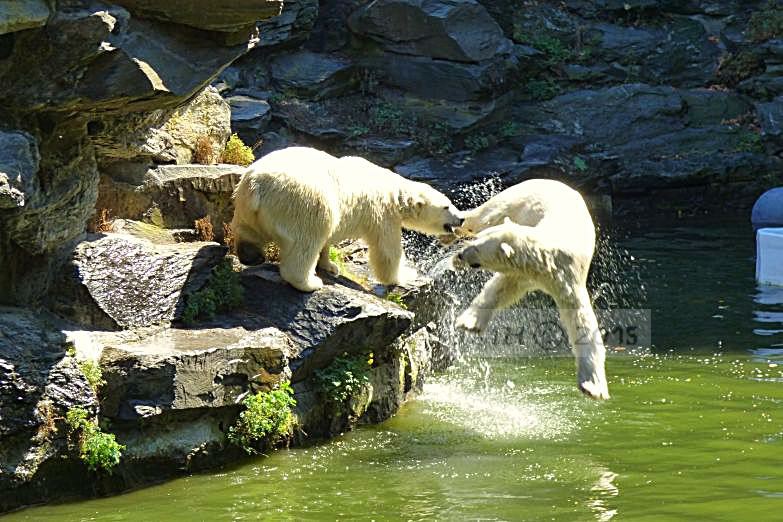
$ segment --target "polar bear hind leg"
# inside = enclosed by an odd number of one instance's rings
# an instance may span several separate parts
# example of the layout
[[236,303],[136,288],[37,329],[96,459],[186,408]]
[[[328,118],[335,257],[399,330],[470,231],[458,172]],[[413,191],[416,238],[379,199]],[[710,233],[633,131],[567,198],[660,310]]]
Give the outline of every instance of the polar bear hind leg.
[[574,300],[570,299],[566,302],[556,300],[562,323],[567,334],[576,363],[577,371],[577,385],[582,392],[591,397],[598,399],[609,399],[608,386],[605,373],[605,348],[598,322],[596,317],[586,288],[579,288],[576,292]]

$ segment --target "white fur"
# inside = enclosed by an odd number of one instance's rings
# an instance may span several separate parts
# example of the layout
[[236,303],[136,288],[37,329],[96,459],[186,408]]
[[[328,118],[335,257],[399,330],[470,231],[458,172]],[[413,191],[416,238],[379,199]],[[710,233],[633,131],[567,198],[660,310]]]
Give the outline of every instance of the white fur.
[[586,285],[588,273],[595,247],[595,231],[592,219],[581,195],[564,184],[556,181],[534,179],[515,185],[495,196],[479,207],[464,214],[465,220],[458,232],[466,235],[479,234],[455,258],[454,266],[486,269],[496,273],[469,306],[457,319],[457,326],[472,331],[483,331],[496,310],[506,308],[521,300],[528,292],[539,290],[553,296],[576,359],[578,386],[584,393],[603,400],[609,397],[605,373],[605,348]]
[[305,147],[291,147],[271,153],[252,164],[244,174],[234,193],[235,211],[231,226],[239,252],[241,244],[250,244],[260,250],[266,243],[273,242],[280,247],[280,271],[282,278],[301,291],[310,292],[322,287],[322,281],[315,273],[315,265],[336,275],[340,270],[328,257],[329,246],[345,239],[362,238],[368,243],[370,263],[375,276],[381,283],[389,285],[399,284],[412,271],[405,266],[401,240],[402,227],[430,234],[441,234],[461,222],[458,212],[446,196],[425,184],[411,181],[361,158],[355,157],[337,158],[319,150]]

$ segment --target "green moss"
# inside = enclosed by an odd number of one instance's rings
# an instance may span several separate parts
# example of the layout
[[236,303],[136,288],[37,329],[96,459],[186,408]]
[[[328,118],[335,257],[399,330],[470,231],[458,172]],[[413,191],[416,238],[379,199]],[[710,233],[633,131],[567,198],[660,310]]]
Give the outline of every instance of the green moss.
[[391,302],[404,309],[408,309],[408,305],[404,302],[402,294],[398,292],[390,292],[386,294],[385,299]]
[[329,246],[329,259],[338,266],[341,274],[345,274],[347,272],[346,267],[346,263],[345,254],[340,250],[333,246]]
[[296,405],[296,401],[293,397],[293,390],[288,382],[284,382],[277,389],[266,392],[259,392],[244,399],[241,404],[246,408],[240,414],[236,423],[228,429],[227,437],[230,442],[242,448],[249,454],[256,453],[258,444],[265,441],[274,443],[290,434],[293,427],[293,419],[292,408]]
[[315,380],[320,392],[329,401],[336,404],[342,404],[361,390],[369,381],[369,371],[373,362],[373,353],[363,355],[351,356],[345,355],[335,358],[329,366],[315,372]]
[[727,55],[721,62],[718,69],[717,74],[718,79],[727,86],[735,86],[743,80],[763,71],[764,67],[764,62],[759,56],[750,51],[743,51],[736,53]]
[[237,134],[232,134],[227,143],[221,157],[221,162],[229,164],[234,164],[242,166],[250,165],[255,159],[252,149],[244,144]]
[[88,359],[79,361],[78,365],[92,389],[97,393],[101,386],[105,385],[105,381],[102,377],[102,370],[98,362]]
[[465,140],[465,146],[474,154],[488,148],[492,145],[492,140],[487,134],[479,133],[468,136]]
[[499,131],[500,137],[505,139],[515,137],[520,135],[521,131],[520,126],[513,122],[505,122],[501,127]]
[[185,324],[193,324],[199,319],[205,318],[209,319],[213,318],[217,312],[225,312],[241,306],[244,300],[243,289],[241,285],[239,276],[233,269],[230,260],[225,259],[213,269],[211,278],[205,287],[189,296],[181,318]]
[[579,156],[574,156],[573,161],[574,167],[577,171],[582,172],[586,171],[588,168],[588,166],[585,160]]
[[78,436],[80,455],[81,460],[85,462],[90,470],[96,471],[101,469],[111,473],[113,467],[119,464],[125,446],[117,443],[114,434],[103,432],[95,422],[90,420],[88,412],[83,408],[75,407],[68,410],[66,414],[66,421],[72,436]]
[[759,42],[783,36],[783,8],[776,1],[770,0],[765,7],[753,13],[749,21],[746,32],[750,39],[756,42]]
[[547,100],[553,98],[559,94],[560,94],[560,87],[554,80],[547,78],[542,79],[532,79],[527,82],[526,87],[526,92],[529,98],[533,100]]
[[735,150],[737,152],[762,153],[765,151],[760,133],[754,131],[745,129],[740,129],[738,140]]

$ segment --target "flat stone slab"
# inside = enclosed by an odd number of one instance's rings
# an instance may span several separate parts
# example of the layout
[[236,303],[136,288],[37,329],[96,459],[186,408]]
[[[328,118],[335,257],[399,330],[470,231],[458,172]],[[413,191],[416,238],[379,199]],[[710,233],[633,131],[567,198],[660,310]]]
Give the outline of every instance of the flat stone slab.
[[102,414],[112,418],[127,420],[152,417],[176,410],[225,407],[237,405],[246,394],[269,390],[278,383],[289,378],[288,359],[296,351],[288,336],[273,327],[250,332],[241,327],[230,328],[186,329],[166,329],[137,341],[108,343],[103,350],[100,360],[106,382],[101,394],[106,398],[102,403]]

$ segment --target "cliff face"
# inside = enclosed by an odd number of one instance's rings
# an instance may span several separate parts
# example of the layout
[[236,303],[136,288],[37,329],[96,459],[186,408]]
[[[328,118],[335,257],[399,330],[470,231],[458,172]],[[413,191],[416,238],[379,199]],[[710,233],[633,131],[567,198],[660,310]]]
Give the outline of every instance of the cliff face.
[[98,191],[99,173],[118,169],[117,162],[123,162],[123,170],[170,155],[176,144],[163,127],[176,107],[183,104],[209,84],[221,70],[256,43],[256,20],[279,14],[281,0],[251,0],[234,2],[230,11],[220,2],[122,2],[21,0],[0,5],[0,181],[0,303],[21,303],[38,300],[49,283],[51,267],[63,247],[83,233],[89,217],[93,214]]
[[707,212],[744,213],[764,188],[783,183],[779,116],[783,110],[783,84],[780,75],[783,6],[765,1],[586,1],[377,0],[300,0],[286,4],[282,15],[262,26],[260,46],[223,72],[217,86],[232,105],[254,100],[271,106],[271,120],[234,121],[246,141],[263,140],[262,151],[293,143],[311,144],[340,153],[362,154],[407,176],[428,181],[447,191],[495,175],[508,185],[532,177],[556,177],[579,187],[606,211],[616,214],[675,216]]

